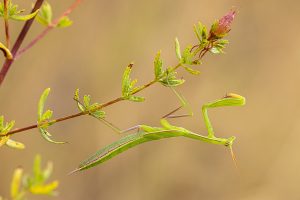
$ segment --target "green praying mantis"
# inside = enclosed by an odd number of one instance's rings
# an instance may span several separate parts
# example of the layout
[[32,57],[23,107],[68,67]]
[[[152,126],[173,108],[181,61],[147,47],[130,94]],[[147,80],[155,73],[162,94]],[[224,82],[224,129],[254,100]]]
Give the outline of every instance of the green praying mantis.
[[160,121],[161,127],[154,127],[146,125],[138,125],[134,127],[128,129],[124,131],[119,131],[119,129],[111,126],[113,125],[104,120],[105,123],[110,126],[116,131],[123,133],[136,129],[138,130],[135,134],[130,134],[111,144],[103,148],[98,151],[93,155],[84,161],[80,163],[78,167],[69,174],[90,168],[102,163],[133,147],[143,143],[161,139],[165,138],[178,137],[185,137],[198,140],[209,143],[213,144],[222,145],[229,148],[233,159],[235,162],[235,158],[232,149],[232,144],[235,139],[234,135],[228,138],[224,138],[216,137],[214,133],[213,128],[209,119],[208,114],[208,109],[212,108],[228,106],[243,106],[246,101],[244,97],[237,94],[231,93],[228,94],[224,97],[213,102],[207,103],[202,106],[202,112],[204,120],[208,133],[206,136],[198,134],[184,128],[172,125],[167,121],[167,118],[171,118],[180,117],[184,115],[178,116],[171,115],[181,108],[186,105],[186,101],[172,88],[172,89],[180,100],[183,106],[181,106],[170,113],[164,116]]

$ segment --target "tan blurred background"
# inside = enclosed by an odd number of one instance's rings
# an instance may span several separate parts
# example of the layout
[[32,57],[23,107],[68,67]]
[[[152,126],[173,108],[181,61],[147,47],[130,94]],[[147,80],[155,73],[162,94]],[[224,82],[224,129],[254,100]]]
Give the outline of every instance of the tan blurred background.
[[[131,61],[135,62],[133,76],[138,78],[140,84],[146,83],[153,78],[152,65],[154,55],[160,48],[166,65],[176,64],[174,49],[174,37],[178,36],[182,46],[197,42],[191,27],[199,20],[208,25],[223,15],[235,5],[239,12],[229,36],[230,44],[222,56],[206,55],[203,65],[198,68],[202,71],[200,76],[195,77],[185,73],[180,74],[188,81],[178,89],[189,101],[195,113],[193,118],[179,119],[171,121],[199,133],[207,133],[199,110],[203,103],[221,97],[227,92],[234,92],[244,95],[247,99],[246,107],[224,108],[209,111],[217,136],[238,136],[234,146],[238,161],[239,173],[235,168],[229,153],[225,148],[183,138],[176,138],[147,143],[132,149],[90,170],[70,176],[66,176],[78,163],[97,150],[119,138],[115,133],[93,118],[85,116],[54,125],[50,130],[55,139],[69,141],[67,145],[54,145],[43,140],[36,129],[16,135],[14,138],[25,143],[27,147],[24,151],[18,151],[3,147],[0,151],[0,194],[9,197],[9,185],[14,168],[21,165],[29,172],[35,153],[40,153],[44,161],[53,160],[55,169],[52,179],[60,180],[59,195],[58,199],[70,200],[79,199],[165,200],[182,199],[190,200],[203,199],[241,199],[245,200],[262,199],[300,199],[299,187],[300,179],[300,110],[297,104],[300,100],[299,79],[300,67],[298,25],[300,16],[299,1],[292,0],[280,1],[194,0],[178,1],[165,0],[141,1],[137,0],[117,1],[107,1],[85,0],[71,16],[75,25],[62,30],[56,29],[18,60],[14,64],[0,90],[0,112],[9,120],[16,120],[16,127],[22,127],[36,122],[37,102],[42,91],[48,86],[52,89],[47,104],[54,112],[54,116],[58,117],[77,112],[75,104],[72,99],[74,90],[79,87],[82,94],[91,94],[94,101],[105,102],[119,96],[121,79],[124,68]],[[107,119],[124,129],[137,124],[159,125],[159,118],[178,105],[178,101],[168,89],[156,85],[140,93],[147,98],[145,103],[121,102],[106,109]],[[56,16],[73,2],[70,0],[62,1],[51,1]],[[35,24],[28,35],[27,42],[42,30],[41,25]],[[12,30],[15,35],[21,27],[21,23],[13,23]],[[29,10],[29,2],[15,1]],[[52,197],[36,197],[31,199],[52,199]],[[2,32],[0,40],[5,40]]]

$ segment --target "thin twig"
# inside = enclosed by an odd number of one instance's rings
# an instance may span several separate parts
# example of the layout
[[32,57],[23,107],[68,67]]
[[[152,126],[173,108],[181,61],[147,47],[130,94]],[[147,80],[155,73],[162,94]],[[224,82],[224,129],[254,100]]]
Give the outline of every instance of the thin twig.
[[6,41],[6,46],[9,50],[10,44],[10,35],[9,30],[8,15],[8,0],[4,0],[4,18],[3,16],[4,20],[5,27]]
[[[74,118],[89,114],[94,111],[99,110],[103,108],[124,100],[124,98],[123,97],[119,97],[117,98],[100,105],[97,107],[91,110],[77,113],[66,116],[46,122],[50,124],[60,122]],[[1,135],[0,137],[11,135],[33,129],[38,128],[38,126],[42,126],[43,124],[34,124],[29,126],[13,130],[9,132],[4,135]],[[142,91],[143,90],[158,82],[158,79],[153,79],[153,80],[146,84],[145,84],[133,93],[131,94],[135,94]],[[181,65],[182,64],[178,64],[169,71],[174,71],[180,67]]]
[[76,0],[67,10],[63,12],[61,16],[51,22],[51,24],[49,25],[37,36],[27,45],[22,49],[18,51],[14,59],[17,59],[24,53],[29,49],[33,47],[37,42],[46,36],[48,32],[52,30],[52,29],[56,27],[56,26],[62,18],[67,16],[80,4],[82,0]]
[[[107,107],[111,105],[119,102],[125,100],[123,97],[119,97],[117,98],[112,100],[98,106],[91,110],[77,113],[75,114],[67,115],[67,116],[56,119],[55,119],[44,123],[47,124],[51,124],[55,123],[60,122],[74,118],[89,114],[97,110]],[[13,130],[5,134],[6,135],[1,135],[0,137],[11,135],[33,129],[43,125],[43,124],[36,124]],[[167,74],[163,74],[162,77],[153,79],[153,80],[146,84],[145,84],[142,86],[131,95],[133,95],[140,92],[145,89],[156,83],[166,75]],[[200,58],[201,60],[204,56],[212,47],[209,42],[208,47],[204,47],[203,52],[201,51],[199,60]],[[171,68],[169,72],[171,72],[177,70],[182,64],[180,63],[178,64],[172,68]]]
[[[11,52],[13,57],[15,56],[22,43],[28,32],[33,22],[34,18],[31,19],[27,21],[26,21],[13,47]],[[10,68],[10,67],[14,60],[12,59],[13,60],[6,59],[4,63],[0,72],[0,87],[6,76]],[[44,1],[45,0],[37,0],[35,4],[33,9],[32,9],[31,13],[35,12],[36,10],[40,8]]]

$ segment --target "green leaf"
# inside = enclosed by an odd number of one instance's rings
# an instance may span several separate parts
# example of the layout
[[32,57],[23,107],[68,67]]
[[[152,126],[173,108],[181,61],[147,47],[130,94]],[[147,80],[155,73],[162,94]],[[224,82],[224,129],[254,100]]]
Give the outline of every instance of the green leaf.
[[50,88],[46,88],[48,89],[45,89],[40,98],[38,105],[38,122],[41,122],[42,120],[43,113],[44,109],[44,105],[46,101],[50,91]]
[[30,14],[26,15],[13,15],[8,18],[19,21],[26,21],[31,19],[35,17],[39,11],[40,10],[36,10],[36,11]]
[[17,198],[20,194],[20,189],[22,178],[23,173],[23,169],[22,168],[18,168],[14,170],[13,178],[11,183],[11,187],[10,194],[12,199],[17,199]]
[[144,97],[134,96],[130,96],[128,100],[135,102],[141,102],[145,101],[145,98]]
[[43,169],[42,176],[43,174],[43,179],[44,181],[49,180],[47,179],[51,176],[53,169],[53,163],[51,162],[47,162],[47,166],[46,167],[44,171]]
[[210,32],[215,32],[218,27],[219,21],[217,20],[215,20],[211,27]]
[[194,25],[194,31],[200,43],[201,44],[207,40],[208,35],[206,27],[200,22],[199,21],[197,25]]
[[164,79],[160,80],[160,84],[161,82],[164,86],[169,87],[175,87],[180,85],[184,83],[186,81],[182,79],[177,79],[176,76],[177,73],[174,71],[169,67],[170,68],[167,68],[166,72],[167,76]]
[[130,88],[130,93],[132,91],[132,87],[133,89],[136,83],[137,83],[137,79],[133,79],[135,80],[131,81],[129,88]]
[[200,71],[196,70],[193,69],[187,66],[183,65],[184,69],[191,74],[195,75],[199,75],[200,73]]
[[79,89],[76,89],[75,92],[73,99],[77,102],[77,107],[78,107],[80,111],[84,112],[85,111],[85,107],[80,103],[79,93]]
[[214,48],[213,46],[210,50],[211,53],[218,54],[224,53],[224,50],[223,52],[222,48],[215,46]]
[[105,114],[107,114],[103,111],[101,110],[97,110],[93,112],[91,112],[91,114],[92,116],[98,119],[104,119],[105,118]]
[[45,121],[43,120],[48,120],[52,117],[53,113],[53,111],[49,110],[47,110],[42,116],[42,120]]
[[66,15],[65,17],[61,18],[56,26],[56,27],[61,28],[63,28],[71,26],[73,23]]
[[165,80],[160,82],[165,86],[168,87],[175,87],[183,84],[185,81],[184,79],[171,79],[167,81]]
[[13,127],[15,123],[15,121],[10,121],[8,124],[7,122],[1,133],[4,135],[5,134],[9,132]]
[[75,101],[79,101],[80,100],[79,95],[79,88],[78,88],[75,90],[74,97],[73,97]]
[[84,95],[83,100],[84,107],[88,109],[90,106],[90,97],[91,99],[90,95]]
[[131,82],[130,75],[133,65],[132,63],[128,65],[125,70],[123,74],[122,83],[122,95],[123,97],[127,97],[129,95],[130,91],[131,87],[130,89]]
[[41,156],[37,154],[34,159],[33,170],[33,171],[35,182],[42,182],[43,180],[41,176]]
[[4,116],[2,116],[4,115],[0,116],[0,132],[1,134],[3,127],[4,129]]
[[178,39],[179,38],[175,38],[175,50],[177,58],[180,60],[182,59],[181,53],[180,46]]
[[9,139],[6,141],[6,145],[12,148],[21,150],[25,148],[25,145],[23,143],[19,142]]
[[8,140],[9,140],[9,136],[3,136],[1,137],[0,138],[0,147],[4,145],[4,143],[5,145]]
[[30,192],[33,194],[48,194],[53,195],[54,190],[58,187],[59,183],[58,181],[54,181],[48,184],[42,185],[35,185],[30,188]]
[[161,51],[159,51],[156,55],[154,61],[154,71],[155,77],[156,79],[160,78],[160,77],[163,73],[163,62],[161,58]]
[[39,130],[43,138],[47,140],[48,142],[56,144],[64,144],[67,142],[55,141],[50,138],[51,136],[51,135],[46,129],[40,128],[39,129]]
[[191,51],[191,46],[188,46],[188,48],[187,46],[183,52],[181,62],[183,64],[187,64],[191,65],[194,64],[193,61],[194,55]]
[[52,20],[52,9],[50,4],[46,2],[45,2],[41,8],[40,7],[40,11],[39,13],[36,17],[36,20],[43,25],[48,26],[51,24]]

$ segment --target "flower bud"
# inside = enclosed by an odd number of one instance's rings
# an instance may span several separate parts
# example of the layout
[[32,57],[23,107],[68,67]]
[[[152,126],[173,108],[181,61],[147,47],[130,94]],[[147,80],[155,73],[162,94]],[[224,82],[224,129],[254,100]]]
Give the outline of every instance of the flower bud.
[[230,31],[230,27],[233,21],[236,14],[236,11],[234,10],[227,13],[227,14],[213,24],[213,25],[210,32],[211,32],[212,35],[218,38],[222,38],[223,37]]

